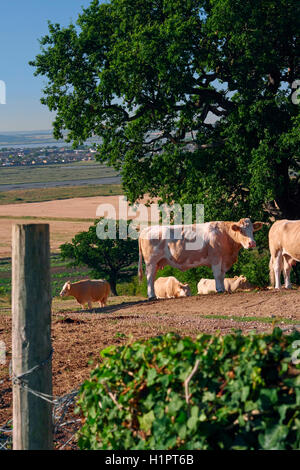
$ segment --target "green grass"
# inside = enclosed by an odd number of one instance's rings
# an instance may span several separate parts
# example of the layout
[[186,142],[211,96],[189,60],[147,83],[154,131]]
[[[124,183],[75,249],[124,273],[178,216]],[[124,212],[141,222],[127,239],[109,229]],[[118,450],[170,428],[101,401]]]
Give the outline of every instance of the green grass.
[[9,204],[43,202],[53,200],[58,200],[83,197],[108,196],[123,195],[122,185],[102,185],[69,186],[64,187],[44,188],[42,190],[37,188],[22,190],[13,190],[2,192],[0,192],[0,205]]
[[82,162],[72,162],[65,164],[59,164],[35,166],[26,166],[4,167],[1,168],[0,181],[0,185],[5,184],[39,183],[43,183],[61,181],[85,180],[90,179],[117,176],[117,172],[111,168],[94,161],[86,161]]
[[291,320],[286,318],[278,317],[258,317],[256,316],[242,317],[234,315],[235,316],[225,315],[216,315],[213,314],[209,315],[204,315],[203,318],[210,319],[218,319],[231,320],[231,319],[238,322],[252,322],[254,321],[264,323],[271,323],[269,324],[281,322],[287,324],[299,324],[299,320]]
[[3,272],[3,273],[12,271],[11,270],[11,263],[10,259],[0,259],[0,273]]

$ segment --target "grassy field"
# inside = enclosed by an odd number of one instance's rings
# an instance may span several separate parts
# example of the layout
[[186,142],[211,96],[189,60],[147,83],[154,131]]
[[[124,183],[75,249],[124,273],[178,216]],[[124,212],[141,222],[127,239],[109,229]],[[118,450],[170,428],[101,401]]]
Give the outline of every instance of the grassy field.
[[0,186],[6,184],[36,183],[59,182],[63,181],[84,180],[117,176],[117,172],[111,168],[93,161],[84,161],[80,162],[75,162],[64,164],[58,164],[39,166],[28,166],[2,167],[0,175]]
[[[61,260],[60,256],[53,254],[55,255],[51,255],[51,273],[52,295],[57,296],[61,289],[63,284],[68,280],[74,282],[84,278],[88,278],[90,274],[88,269],[83,267],[79,268],[75,268],[68,266],[68,262]],[[11,258],[5,259],[0,259],[0,298],[2,298],[2,302],[9,302],[11,293]],[[1,303],[0,306],[1,309]]]
[[22,203],[41,202],[53,200],[69,199],[73,198],[82,197],[105,196],[119,195],[123,193],[121,185],[94,185],[57,187],[38,189],[14,190],[4,192],[0,192],[0,205]]
[[[51,254],[51,277],[52,297],[58,297],[63,285],[67,281],[75,282],[82,279],[93,278],[92,272],[88,268],[83,266],[77,267],[72,267],[68,261],[62,260],[58,254]],[[125,270],[121,278],[121,282],[117,284],[117,290],[120,296],[125,296],[127,295],[132,296],[137,295],[146,297],[146,287],[144,282],[142,286],[139,285],[137,277],[133,275],[137,272],[137,266],[134,265],[129,272]],[[0,261],[0,311],[4,308],[8,308],[10,305],[11,291],[11,258],[2,258]],[[61,299],[61,303],[66,300]]]

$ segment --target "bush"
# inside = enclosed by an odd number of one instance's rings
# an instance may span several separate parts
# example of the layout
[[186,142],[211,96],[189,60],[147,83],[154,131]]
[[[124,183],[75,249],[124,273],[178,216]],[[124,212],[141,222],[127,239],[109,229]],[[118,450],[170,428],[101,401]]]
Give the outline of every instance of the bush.
[[231,277],[243,275],[246,276],[248,281],[255,286],[259,286],[262,287],[270,285],[269,274],[269,263],[270,257],[268,249],[263,251],[264,252],[260,252],[256,248],[252,250],[241,250],[238,260],[227,273],[226,277]]
[[[104,361],[94,369],[90,378],[81,387],[77,411],[81,411],[85,418],[85,423],[80,431],[78,444],[81,449],[142,450],[185,449],[189,450],[206,449],[298,449],[300,445],[300,364],[294,365],[291,359],[300,336],[298,331],[286,336],[276,327],[270,335],[257,335],[252,333],[245,337],[239,332],[224,336],[201,335],[194,341],[170,333],[166,335],[116,348],[111,346],[100,353]],[[190,375],[190,381],[184,386],[186,380]]]

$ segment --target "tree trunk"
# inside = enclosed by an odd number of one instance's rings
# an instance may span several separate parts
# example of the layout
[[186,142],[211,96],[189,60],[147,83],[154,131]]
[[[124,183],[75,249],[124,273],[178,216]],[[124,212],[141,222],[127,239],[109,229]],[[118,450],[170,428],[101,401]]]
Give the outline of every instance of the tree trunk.
[[116,282],[117,280],[115,276],[111,276],[109,279],[111,290],[112,294],[116,296],[118,296],[117,290],[116,287],[117,282]]
[[299,183],[297,184],[290,179],[289,170],[289,166],[287,161],[283,161],[279,166],[278,174],[284,176],[283,183],[280,193],[277,199],[277,203],[281,212],[280,217],[282,219],[296,220],[300,219],[300,192]]

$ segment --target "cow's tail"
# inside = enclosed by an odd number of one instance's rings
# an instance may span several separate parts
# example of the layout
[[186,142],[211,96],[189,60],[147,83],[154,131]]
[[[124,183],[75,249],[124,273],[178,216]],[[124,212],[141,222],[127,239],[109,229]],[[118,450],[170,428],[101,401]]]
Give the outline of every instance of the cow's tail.
[[271,255],[269,265],[269,271],[270,283],[272,287],[275,287],[275,275],[273,263],[273,258]]
[[143,278],[143,272],[142,259],[143,261],[141,246],[141,241],[140,236],[138,240],[139,250],[139,258],[138,269],[138,273],[139,281],[141,282]]

